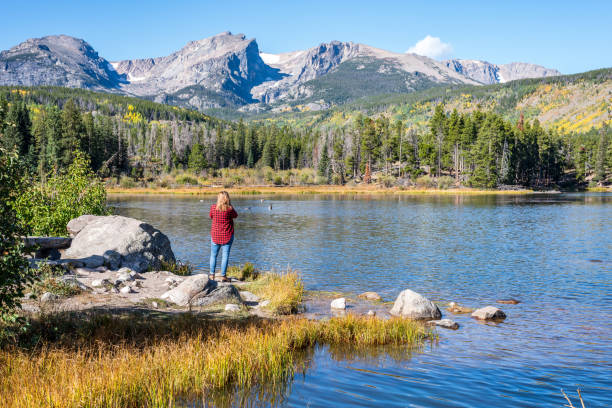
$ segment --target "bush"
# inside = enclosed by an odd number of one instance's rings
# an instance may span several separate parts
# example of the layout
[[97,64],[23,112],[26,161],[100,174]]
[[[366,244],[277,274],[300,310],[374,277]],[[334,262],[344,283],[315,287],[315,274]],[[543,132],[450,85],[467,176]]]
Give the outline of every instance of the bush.
[[279,186],[283,184],[283,180],[281,176],[279,175],[278,175],[274,177],[273,181],[274,185]]
[[123,188],[133,188],[137,186],[137,183],[131,178],[126,176],[122,176],[120,180],[119,185]]
[[25,252],[24,244],[21,238],[25,233],[23,226],[18,220],[18,215],[14,208],[14,201],[18,199],[24,187],[23,181],[24,167],[17,155],[0,148],[0,267],[0,320],[7,321],[16,321],[16,316],[13,311],[20,306],[19,300],[23,295],[23,290],[34,278],[33,272],[24,256]]
[[437,184],[438,188],[443,189],[447,189],[455,184],[455,179],[449,176],[442,176],[437,179]]
[[385,187],[388,188],[392,187],[394,186],[396,182],[396,178],[392,176],[382,176],[380,179],[380,184]]
[[61,266],[52,266],[48,264],[42,264],[39,268],[37,272],[38,273],[37,280],[31,287],[31,291],[34,296],[38,298],[39,297],[46,292],[49,292],[59,296],[70,297],[80,293],[81,289],[75,284],[58,279],[58,277],[63,275],[65,271]]
[[72,219],[85,214],[102,215],[109,214],[106,204],[106,192],[103,184],[93,173],[89,166],[89,161],[82,152],[77,152],[73,162],[66,171],[49,178],[46,184],[34,184],[32,180],[27,181],[33,185],[21,194],[15,201],[14,207],[18,218],[29,234],[49,236],[66,236],[66,224]]
[[182,185],[198,185],[198,179],[195,177],[187,174],[183,174],[182,175],[178,175],[175,179],[177,184]]
[[248,262],[243,265],[239,267],[237,266],[229,266],[227,273],[228,277],[233,277],[239,280],[244,281],[251,281],[256,280],[259,276],[259,271],[255,269],[252,263]]
[[428,175],[424,175],[424,176],[419,177],[416,179],[416,183],[417,187],[424,188],[429,188],[434,187],[437,185],[436,184],[432,178]]

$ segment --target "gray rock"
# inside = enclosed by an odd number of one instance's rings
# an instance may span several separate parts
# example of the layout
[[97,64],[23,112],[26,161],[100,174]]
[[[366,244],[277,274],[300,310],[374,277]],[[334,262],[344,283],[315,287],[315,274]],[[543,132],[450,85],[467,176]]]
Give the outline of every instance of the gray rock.
[[208,291],[210,291],[214,285],[214,281],[208,279],[207,275],[202,274],[200,275],[194,275],[187,278],[175,288],[164,293],[161,298],[180,306],[184,306],[188,305],[192,298],[205,290],[206,287]]
[[395,316],[400,316],[412,319],[419,320],[421,319],[434,320],[440,319],[442,315],[438,307],[432,302],[418,293],[415,292],[409,289],[406,289],[399,294],[390,313]]
[[506,318],[506,314],[501,310],[493,306],[487,306],[482,308],[481,308],[474,311],[471,316],[474,318],[481,320],[502,320]]
[[433,326],[437,326],[449,329],[455,330],[459,328],[459,324],[454,321],[450,319],[442,319],[440,320],[435,320],[429,321],[428,320],[427,325]]
[[48,292],[46,292],[42,294],[40,298],[40,301],[44,303],[51,302],[56,300],[60,297],[58,295]]
[[92,221],[97,219],[100,216],[86,214],[73,219],[68,222],[67,226],[67,230],[71,238],[74,238],[86,225]]
[[238,312],[241,310],[241,306],[237,304],[226,304],[224,309],[225,311],[234,312]]
[[110,290],[111,293],[117,294],[119,293],[119,289],[116,288],[118,287],[113,286]]
[[260,298],[256,295],[248,291],[241,291],[239,292],[242,299],[247,302],[258,302]]
[[88,289],[86,285],[79,281],[75,275],[64,275],[57,278],[58,280],[84,291]]
[[34,297],[33,293],[29,292],[24,294],[24,299],[30,299],[34,298]]
[[268,306],[270,303],[270,301],[268,300],[265,300],[261,301],[258,305],[258,307],[264,308]]
[[368,310],[367,315],[370,316],[375,316],[376,314],[377,313],[372,310]]
[[330,305],[332,309],[337,309],[342,310],[346,309],[346,300],[343,296],[342,298],[338,298],[333,300]]
[[151,301],[151,306],[154,308],[158,308],[159,306],[157,302],[153,301],[152,303]]
[[161,269],[161,261],[176,262],[168,237],[150,225],[136,219],[119,216],[100,216],[89,220],[73,239],[71,246],[62,254],[62,259],[80,263],[90,268],[95,268],[103,266],[113,269],[126,267],[137,272],[144,272],[150,268]]
[[233,303],[242,304],[242,300],[239,291],[234,285],[228,284],[223,285],[211,280],[211,284],[205,290],[198,294],[190,301],[193,306],[207,306],[226,303]]
[[125,286],[120,289],[120,293],[125,294],[129,294],[134,292],[132,288],[129,286]]

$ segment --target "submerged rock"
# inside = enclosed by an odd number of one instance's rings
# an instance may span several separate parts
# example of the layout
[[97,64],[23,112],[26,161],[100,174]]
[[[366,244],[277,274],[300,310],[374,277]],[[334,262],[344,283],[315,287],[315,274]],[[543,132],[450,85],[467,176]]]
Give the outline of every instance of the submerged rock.
[[135,219],[121,216],[82,216],[69,222],[69,231],[75,235],[70,246],[62,255],[62,259],[69,260],[72,264],[95,268],[103,266],[113,269],[126,267],[137,272],[144,272],[151,268],[160,270],[162,261],[169,262],[176,262],[168,237],[149,224]]
[[473,312],[474,310],[473,308],[465,307],[458,304],[454,302],[450,302],[447,308],[447,311],[454,314],[464,314]]
[[492,306],[488,306],[478,309],[472,313],[471,317],[481,320],[502,320],[506,318],[506,314],[501,310]]
[[382,300],[382,298],[378,293],[374,292],[365,292],[357,296],[362,299],[374,301],[378,301]]
[[432,320],[436,320],[441,318],[442,314],[437,306],[428,299],[418,293],[408,289],[406,289],[399,294],[390,313],[395,316],[400,316],[417,320],[425,319]]
[[512,304],[514,305],[520,303],[520,301],[512,298],[508,298],[510,299],[501,299],[496,301],[496,303],[505,304]]
[[430,326],[437,326],[449,329],[455,330],[459,328],[459,324],[454,321],[450,319],[443,319],[439,320],[432,320],[427,322],[426,324]]
[[343,296],[342,298],[338,298],[333,300],[330,305],[332,309],[337,309],[342,310],[346,309],[346,300]]

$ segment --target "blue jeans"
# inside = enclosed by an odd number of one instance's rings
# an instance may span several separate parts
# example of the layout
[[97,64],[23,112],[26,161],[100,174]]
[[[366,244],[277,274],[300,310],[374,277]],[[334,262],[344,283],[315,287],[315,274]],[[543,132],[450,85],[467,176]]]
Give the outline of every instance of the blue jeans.
[[227,244],[222,245],[214,243],[211,237],[211,243],[210,266],[210,274],[214,274],[215,272],[217,260],[217,256],[220,248],[222,249],[222,255],[221,272],[220,276],[226,276],[226,273],[228,265],[228,261],[231,247],[233,242],[234,237],[233,234],[230,240]]

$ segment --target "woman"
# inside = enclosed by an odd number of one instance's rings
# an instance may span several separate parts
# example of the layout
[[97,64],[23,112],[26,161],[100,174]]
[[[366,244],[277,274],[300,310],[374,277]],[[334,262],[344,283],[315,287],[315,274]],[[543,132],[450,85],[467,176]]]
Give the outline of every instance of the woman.
[[210,267],[209,278],[214,280],[215,276],[216,262],[219,249],[222,249],[222,259],[220,281],[224,282],[228,281],[226,274],[231,246],[234,238],[234,228],[233,221],[238,215],[232,206],[229,195],[225,190],[218,194],[216,205],[211,205],[209,215],[212,220],[211,233],[211,244]]

